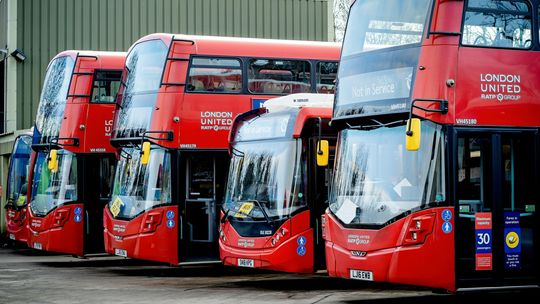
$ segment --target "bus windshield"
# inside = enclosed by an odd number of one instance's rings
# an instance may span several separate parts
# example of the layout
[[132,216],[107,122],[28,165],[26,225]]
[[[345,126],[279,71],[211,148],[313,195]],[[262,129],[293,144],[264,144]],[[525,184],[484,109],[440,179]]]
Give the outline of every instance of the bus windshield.
[[67,99],[71,77],[74,67],[75,62],[70,56],[63,56],[55,59],[51,62],[47,70],[36,117],[36,126],[37,132],[41,134],[41,143],[47,143],[50,137],[58,136]]
[[407,112],[410,107],[410,99],[415,77],[415,70],[418,65],[422,38],[431,0],[357,0],[351,8],[344,40],[338,76],[338,88],[334,110],[334,119],[338,119],[344,116],[364,116],[376,114],[397,113]]
[[155,105],[160,84],[162,73],[168,50],[165,44],[160,40],[150,40],[136,44],[127,56],[125,70],[122,79],[123,86],[119,92],[119,99],[121,104],[115,126],[114,134],[118,138],[122,138],[139,137],[142,133],[148,129],[154,105]]
[[135,148],[123,148],[122,155],[122,159],[118,162],[115,175],[113,190],[109,207],[116,218],[132,219],[140,214],[157,206],[169,204],[172,202],[171,197],[171,157],[169,152],[161,148],[152,148],[149,160],[147,164],[142,164],[140,150]]
[[77,159],[75,154],[65,150],[58,150],[57,156],[58,162],[58,167],[53,170],[48,169],[48,153],[44,151],[38,152],[34,169],[30,207],[34,214],[43,216],[49,213],[56,208],[70,202],[77,201]]
[[[233,147],[235,152],[230,165],[224,210],[237,218],[262,219],[282,219],[306,205],[304,196],[303,175],[301,157],[302,145],[301,140],[295,140],[283,139],[249,141],[235,143]],[[245,203],[252,205],[248,211],[238,212]]]
[[31,150],[31,142],[32,138],[29,136],[21,136],[16,140],[10,162],[10,165],[8,173],[7,188],[7,204],[18,207],[20,207],[26,204],[27,188],[28,169]]
[[406,151],[405,146],[406,126],[385,127],[369,130],[361,130],[347,129],[341,132],[338,147],[336,159],[336,167],[330,197],[330,211],[346,225],[382,226],[388,223],[407,212],[422,209],[433,203],[440,203],[445,200],[444,151],[444,137],[441,126],[425,120],[422,124],[421,137],[421,148],[417,151]]
[[376,0],[357,0],[351,8],[341,56],[345,57],[362,52],[385,48],[420,43],[423,32],[424,25],[431,0],[388,0],[384,1]]

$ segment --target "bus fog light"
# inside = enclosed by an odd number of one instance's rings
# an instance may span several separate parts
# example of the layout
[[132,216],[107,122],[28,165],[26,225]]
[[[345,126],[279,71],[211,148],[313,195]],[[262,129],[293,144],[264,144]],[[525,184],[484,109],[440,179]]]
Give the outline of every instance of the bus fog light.
[[421,228],[421,221],[416,221],[416,228],[419,229]]
[[273,237],[271,240],[271,245],[274,246],[275,246],[276,242],[276,241]]

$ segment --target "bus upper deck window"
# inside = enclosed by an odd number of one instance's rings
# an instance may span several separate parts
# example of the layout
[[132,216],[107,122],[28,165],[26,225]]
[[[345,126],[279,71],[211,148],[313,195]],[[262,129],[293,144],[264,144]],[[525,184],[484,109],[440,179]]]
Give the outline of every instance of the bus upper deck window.
[[488,0],[470,0],[465,14],[462,41],[463,45],[504,48],[529,49],[532,45],[531,31],[532,23],[532,17],[530,9],[526,2],[518,1]]
[[117,94],[120,87],[120,80],[122,71],[108,71],[102,70],[100,71],[96,71],[94,75],[94,79],[92,91],[91,102],[96,103],[114,103]]
[[249,72],[248,81],[249,85],[248,88],[251,93],[260,94],[274,94],[279,95],[295,93],[303,93],[311,91],[311,76],[310,65],[309,61],[295,60],[254,59],[250,59],[248,68]]
[[197,57],[193,59],[189,72],[187,88],[186,88],[188,92],[204,92],[227,93],[240,93],[242,90],[242,73],[240,61],[238,59],[230,58],[217,58]]

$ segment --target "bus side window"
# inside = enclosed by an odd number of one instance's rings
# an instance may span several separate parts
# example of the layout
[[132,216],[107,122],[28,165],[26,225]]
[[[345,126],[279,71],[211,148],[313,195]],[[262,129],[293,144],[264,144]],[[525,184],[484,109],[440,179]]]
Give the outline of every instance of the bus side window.
[[188,81],[186,90],[189,92],[205,92],[210,93],[214,92],[225,93],[240,93],[242,90],[242,73],[240,61],[238,59],[230,58],[220,58],[196,57],[192,59],[192,63],[189,72]]
[[531,40],[532,16],[529,7],[525,2],[519,1],[514,2],[495,0],[476,0],[468,2],[464,19],[462,42],[463,45],[490,47],[500,47],[509,48],[526,49],[531,47]]
[[94,77],[91,100],[92,103],[114,103],[117,94],[120,87],[120,83],[122,71],[110,70],[99,70],[95,72]]
[[310,78],[311,80],[310,66],[309,62],[301,60],[286,60],[264,59],[251,59],[249,62],[248,88],[251,93],[258,94],[270,94],[283,95],[293,93],[302,93],[311,91]]
[[332,94],[335,92],[335,81],[337,73],[338,67],[338,62],[318,62],[316,66],[317,72],[317,93],[321,93]]

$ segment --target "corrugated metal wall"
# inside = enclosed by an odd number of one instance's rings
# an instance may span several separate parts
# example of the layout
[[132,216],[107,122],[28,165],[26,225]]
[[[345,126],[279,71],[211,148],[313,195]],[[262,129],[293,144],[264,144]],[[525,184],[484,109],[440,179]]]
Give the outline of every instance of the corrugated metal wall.
[[[5,90],[6,86],[5,77],[6,66],[3,60],[5,58],[6,54],[0,52],[0,60],[2,60],[0,64],[0,101],[0,134],[5,133],[5,106],[6,94]],[[3,49],[7,47],[7,12],[8,8],[7,1],[0,0],[0,49]]]
[[328,19],[329,0],[113,0],[18,0],[18,45],[28,56],[27,61],[20,65],[17,73],[18,87],[17,129],[28,128],[32,126],[36,112],[45,69],[50,59],[61,50],[70,49],[125,50],[140,37],[150,33],[161,32],[230,36],[312,40],[328,41],[328,25],[334,21]]
[[0,48],[5,48],[7,44],[7,1],[3,0],[0,0]]

